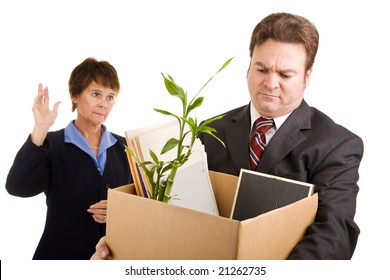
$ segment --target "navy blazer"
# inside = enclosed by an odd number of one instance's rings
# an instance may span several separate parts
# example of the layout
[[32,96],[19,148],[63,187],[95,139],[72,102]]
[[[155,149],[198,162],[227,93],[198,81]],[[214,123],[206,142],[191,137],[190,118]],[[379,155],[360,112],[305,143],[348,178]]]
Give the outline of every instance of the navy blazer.
[[39,147],[32,143],[29,137],[17,154],[7,177],[6,186],[7,191],[12,195],[23,197],[30,197],[44,192],[46,196],[47,212],[45,227],[41,238],[34,255],[32,259],[59,259],[72,260],[89,259],[95,251],[95,247],[101,237],[105,235],[105,224],[101,224],[94,221],[91,214],[87,212],[89,206],[107,198],[107,187],[116,187],[132,182],[127,158],[124,147],[126,138],[113,134],[117,140],[116,144],[107,150],[107,160],[103,176],[99,173],[90,156],[71,143],[64,143],[64,129],[57,131],[48,133],[43,147]]
[[[301,105],[292,113],[277,131],[265,149],[258,166],[257,171],[315,184],[315,190],[319,196],[319,205],[315,221],[309,228],[303,238],[292,251],[288,259],[350,259],[354,252],[360,231],[354,220],[356,205],[356,197],[359,189],[357,183],[359,177],[358,170],[363,154],[363,142],[360,138],[343,127],[335,123],[328,117],[317,109],[308,106],[306,102],[302,101]],[[200,138],[204,145],[207,153],[209,169],[220,172],[238,175],[241,168],[250,169],[249,154],[250,116],[250,106],[247,105],[230,111],[221,119],[210,124],[217,130],[217,136],[225,143],[226,148],[219,142],[207,134],[202,134]]]

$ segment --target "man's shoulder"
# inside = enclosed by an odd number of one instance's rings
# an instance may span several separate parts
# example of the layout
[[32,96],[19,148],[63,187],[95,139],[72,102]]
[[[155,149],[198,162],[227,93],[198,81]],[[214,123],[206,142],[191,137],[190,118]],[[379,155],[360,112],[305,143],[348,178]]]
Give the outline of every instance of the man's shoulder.
[[339,123],[327,114],[320,110],[314,107],[308,106],[311,115],[310,120],[310,128],[307,132],[310,137],[333,143],[336,142],[346,142],[352,141],[358,145],[363,145],[361,137],[356,134],[349,129],[343,124]]
[[213,118],[220,115],[222,115],[224,116],[220,119],[214,122],[213,123],[213,124],[224,123],[234,121],[246,114],[249,114],[249,109],[248,105],[245,105],[238,107],[225,112],[215,116]]
[[232,109],[224,113],[227,116],[235,116],[240,113],[245,112],[246,112],[246,109],[247,111],[249,105],[247,104],[245,105],[243,105],[239,107]]

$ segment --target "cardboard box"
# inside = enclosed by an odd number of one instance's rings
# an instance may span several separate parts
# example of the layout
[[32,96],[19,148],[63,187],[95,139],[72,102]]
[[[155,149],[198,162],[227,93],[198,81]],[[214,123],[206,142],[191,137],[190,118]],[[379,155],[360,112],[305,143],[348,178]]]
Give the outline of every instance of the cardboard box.
[[140,197],[135,195],[134,185],[128,185],[108,190],[108,204],[106,241],[111,251],[113,259],[169,259],[188,260],[203,259],[209,260],[236,259],[286,259],[289,253],[301,238],[310,224],[314,221],[318,204],[317,194],[294,203],[241,222],[227,218],[230,214],[237,184],[238,177],[210,171],[210,176],[221,217]]

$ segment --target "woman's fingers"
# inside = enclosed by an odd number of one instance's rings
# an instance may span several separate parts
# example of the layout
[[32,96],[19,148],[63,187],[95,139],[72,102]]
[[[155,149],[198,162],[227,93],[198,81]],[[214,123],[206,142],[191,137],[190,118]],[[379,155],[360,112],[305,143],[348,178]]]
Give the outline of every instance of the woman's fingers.
[[92,205],[90,207],[87,211],[92,214],[93,219],[97,222],[101,223],[105,223],[106,222],[107,208],[107,201],[105,200],[101,200],[103,201],[99,201],[99,202]]

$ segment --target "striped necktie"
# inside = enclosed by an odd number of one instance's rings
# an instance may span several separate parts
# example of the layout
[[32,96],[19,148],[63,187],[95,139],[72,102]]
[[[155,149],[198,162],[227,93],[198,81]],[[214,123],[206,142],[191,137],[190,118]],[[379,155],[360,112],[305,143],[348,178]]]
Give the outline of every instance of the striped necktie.
[[266,140],[265,133],[272,127],[274,123],[273,119],[263,118],[265,117],[260,117],[255,121],[254,128],[256,130],[251,140],[250,147],[250,163],[252,170],[255,170],[257,166],[261,156],[266,146]]

